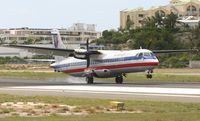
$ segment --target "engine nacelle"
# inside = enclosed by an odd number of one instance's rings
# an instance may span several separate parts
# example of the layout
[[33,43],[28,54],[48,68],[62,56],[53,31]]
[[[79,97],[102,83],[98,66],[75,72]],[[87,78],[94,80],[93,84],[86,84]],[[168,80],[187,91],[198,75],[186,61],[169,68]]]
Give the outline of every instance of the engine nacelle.
[[111,74],[110,70],[106,69],[101,69],[103,70],[96,70],[92,71],[94,72],[96,77],[102,78],[107,77],[111,77]]
[[74,52],[74,57],[78,59],[86,59],[86,50],[78,49],[77,48]]

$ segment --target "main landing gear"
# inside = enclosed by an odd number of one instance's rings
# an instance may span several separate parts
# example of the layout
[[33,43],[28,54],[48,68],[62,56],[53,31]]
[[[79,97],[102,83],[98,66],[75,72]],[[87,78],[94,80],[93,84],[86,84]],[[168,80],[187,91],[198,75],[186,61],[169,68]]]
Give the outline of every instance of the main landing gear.
[[94,83],[94,79],[93,76],[90,76],[86,77],[86,80],[87,84],[93,84]]
[[146,77],[148,78],[146,79],[152,79],[153,75],[152,77],[153,70],[148,70],[147,73]]
[[[120,75],[115,78],[116,84],[122,84],[123,82],[123,77],[124,76]],[[93,76],[90,76],[86,77],[86,80],[87,84],[93,84],[94,82],[94,77]]]
[[120,75],[115,78],[116,84],[122,84],[123,82],[123,77],[124,76]]

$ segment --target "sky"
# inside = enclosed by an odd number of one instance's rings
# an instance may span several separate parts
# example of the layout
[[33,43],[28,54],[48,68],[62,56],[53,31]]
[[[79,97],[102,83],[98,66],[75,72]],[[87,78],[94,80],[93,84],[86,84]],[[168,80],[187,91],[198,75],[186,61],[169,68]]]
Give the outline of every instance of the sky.
[[62,28],[60,27],[66,28],[70,27],[74,23],[80,23],[95,24],[98,31],[102,31],[108,29],[115,29],[119,28],[120,20],[119,18],[120,14],[119,14],[121,10],[128,8],[133,9],[131,8],[136,8],[140,7],[149,8],[152,6],[165,5],[169,3],[169,0],[0,0],[1,5],[0,9],[1,13],[0,18],[0,28],[11,28],[20,27],[43,28]]

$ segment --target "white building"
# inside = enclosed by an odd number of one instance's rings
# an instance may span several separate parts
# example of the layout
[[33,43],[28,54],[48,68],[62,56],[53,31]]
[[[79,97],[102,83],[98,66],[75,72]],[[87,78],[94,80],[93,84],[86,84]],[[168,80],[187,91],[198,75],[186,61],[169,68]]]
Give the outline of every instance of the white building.
[[[30,38],[33,39],[35,44],[51,44],[52,42],[51,29],[33,28],[29,28],[25,27],[23,28],[14,28],[4,29],[0,29],[0,38],[3,43],[16,43],[23,44],[27,42]],[[89,24],[77,23],[70,27],[65,29],[65,28],[58,29],[60,32],[63,42],[70,48],[79,48],[80,44],[86,43],[87,38],[88,39],[91,41],[101,37],[101,32],[97,32],[94,24]]]
[[[46,29],[40,28],[29,28],[26,27],[22,28],[14,28],[4,29],[0,29],[0,43],[8,44],[15,43],[20,44],[24,44],[30,39],[34,40],[34,44],[35,44],[38,46],[48,47],[52,47],[52,37],[51,32],[53,28]],[[62,28],[57,30],[59,30],[63,41],[66,45],[67,48],[70,49],[80,48],[81,45],[86,43],[87,38],[88,39],[91,41],[101,37],[101,32],[97,32],[96,30],[96,26],[93,24],[89,24],[77,23],[72,26],[68,28]],[[18,49],[10,48],[0,47],[0,56],[9,56],[14,57],[12,56],[26,57],[30,57],[34,54],[29,53],[26,51]]]
[[[161,6],[152,6],[151,8],[147,9],[141,8],[127,9],[120,11],[120,28],[124,29],[127,27],[127,23],[131,21],[133,23],[131,27],[134,28],[143,26],[146,18],[150,17],[155,16],[156,12],[157,13],[163,16],[164,16],[171,13],[172,12],[175,14],[177,14],[180,21],[179,22],[186,24],[193,27],[193,26],[198,25],[198,22],[200,18],[200,1],[198,0],[169,0],[169,4]],[[185,20],[189,17],[193,16],[192,20]]]
[[198,26],[198,25],[200,21],[200,17],[190,16],[184,16],[186,17],[182,17],[177,20],[179,23],[183,23],[184,25],[188,25],[189,27],[193,27]]

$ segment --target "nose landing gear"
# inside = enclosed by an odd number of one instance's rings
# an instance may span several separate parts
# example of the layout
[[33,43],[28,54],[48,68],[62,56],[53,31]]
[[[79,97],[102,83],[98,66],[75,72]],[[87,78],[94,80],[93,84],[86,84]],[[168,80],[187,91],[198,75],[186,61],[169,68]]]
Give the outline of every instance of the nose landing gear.
[[150,74],[148,74],[146,75],[147,79],[152,79],[152,75]]
[[152,79],[153,75],[152,77],[153,70],[148,70],[147,73],[146,77],[148,78],[146,79]]
[[94,83],[94,79],[93,76],[90,76],[86,77],[86,80],[87,84],[93,84]]

